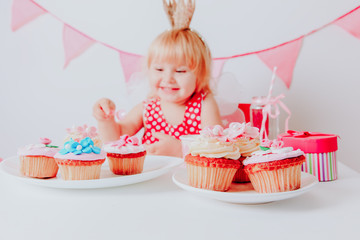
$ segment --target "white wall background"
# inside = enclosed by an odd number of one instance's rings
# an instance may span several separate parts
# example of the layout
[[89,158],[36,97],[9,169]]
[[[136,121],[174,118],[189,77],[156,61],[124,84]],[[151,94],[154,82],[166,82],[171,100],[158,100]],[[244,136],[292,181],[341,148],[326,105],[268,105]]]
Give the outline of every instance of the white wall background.
[[[119,108],[126,109],[136,103],[128,103],[121,66],[116,52],[99,44],[95,45],[74,61],[64,70],[64,55],[62,43],[62,23],[49,14],[41,16],[15,32],[10,30],[10,18],[11,0],[0,0],[0,157],[14,156],[19,146],[38,141],[39,136],[53,138],[55,143],[60,143],[66,134],[65,129],[74,125],[97,124],[91,115],[92,104],[99,98],[105,96],[115,100]],[[290,129],[339,134],[339,143],[338,160],[360,171],[360,161],[358,152],[360,131],[359,95],[360,79],[360,41],[336,26],[331,26],[306,38],[295,68],[293,82],[289,91],[279,79],[275,85],[274,94],[284,93],[287,97],[284,101],[293,113],[290,123]],[[264,49],[291,40],[331,21],[359,5],[360,0],[296,0],[290,1],[272,0],[268,1],[222,0],[197,0],[197,6],[191,26],[204,36],[212,51],[214,58]],[[77,29],[96,39],[126,51],[144,55],[151,41],[162,31],[169,28],[160,0],[134,0],[130,1],[104,0],[55,0],[51,1],[36,0],[55,15]],[[235,76],[240,86],[237,90],[242,102],[249,102],[252,96],[267,94],[271,72],[255,55],[229,60],[223,70]]]

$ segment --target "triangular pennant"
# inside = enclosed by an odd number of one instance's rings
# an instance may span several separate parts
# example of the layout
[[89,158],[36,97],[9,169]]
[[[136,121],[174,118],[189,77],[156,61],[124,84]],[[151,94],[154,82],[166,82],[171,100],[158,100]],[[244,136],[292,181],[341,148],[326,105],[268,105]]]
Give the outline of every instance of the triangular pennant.
[[119,55],[125,79],[125,82],[128,83],[132,74],[136,72],[140,72],[142,69],[142,62],[143,56],[131,53],[123,52],[124,51],[119,51]]
[[63,42],[65,54],[65,63],[64,68],[66,68],[69,63],[75,58],[79,56],[89,48],[96,41],[83,34],[77,30],[66,24],[64,24],[63,33]]
[[214,79],[217,79],[220,75],[222,71],[224,65],[227,59],[213,59],[212,64],[212,74],[211,74]]
[[294,69],[302,44],[303,37],[295,40],[279,46],[273,48],[256,54],[271,70],[276,66],[277,70],[276,75],[282,80],[289,89],[291,84]]
[[348,14],[336,21],[335,20],[335,24],[342,28],[346,31],[348,32],[355,37],[360,39],[360,8],[359,8],[354,11]]
[[15,31],[21,27],[34,19],[39,16],[45,13],[47,13],[47,11],[35,3],[29,0],[13,0],[12,7],[11,27],[12,31]]

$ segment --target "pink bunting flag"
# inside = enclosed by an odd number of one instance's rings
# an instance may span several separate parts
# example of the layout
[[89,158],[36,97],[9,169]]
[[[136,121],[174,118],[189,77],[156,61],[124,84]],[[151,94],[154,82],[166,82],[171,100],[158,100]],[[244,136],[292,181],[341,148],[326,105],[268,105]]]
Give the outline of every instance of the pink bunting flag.
[[33,20],[37,17],[47,12],[46,10],[42,8],[31,0],[13,0],[12,7],[12,12],[11,27],[12,31],[16,31],[24,25]]
[[360,8],[357,8],[357,9],[351,12],[339,19],[335,21],[335,24],[342,28],[346,31],[348,32],[355,37],[360,39]]
[[124,52],[122,51],[118,51],[119,53],[120,60],[122,67],[125,79],[125,81],[127,84],[130,80],[131,75],[136,72],[140,72],[142,69],[142,64],[143,56],[131,53]]
[[276,75],[281,79],[289,89],[291,84],[294,69],[302,44],[303,37],[302,37],[295,40],[258,53],[257,55],[271,70],[275,67],[277,67]]
[[64,68],[66,68],[69,63],[75,58],[79,56],[95,43],[95,42],[96,41],[89,37],[68,25],[64,23],[63,34],[63,42],[65,54],[65,63]]
[[219,77],[222,72],[223,67],[227,59],[213,59],[212,64],[212,77],[216,79]]

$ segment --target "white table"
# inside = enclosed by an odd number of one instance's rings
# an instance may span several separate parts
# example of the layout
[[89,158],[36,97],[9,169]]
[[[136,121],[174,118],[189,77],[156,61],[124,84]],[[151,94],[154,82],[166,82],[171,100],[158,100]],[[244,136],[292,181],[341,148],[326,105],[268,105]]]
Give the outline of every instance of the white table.
[[359,239],[360,233],[360,174],[339,163],[339,179],[332,182],[322,182],[309,192],[295,198],[265,204],[253,205],[232,204],[206,198],[200,197],[177,187],[171,180],[172,172],[146,182],[121,187],[83,190],[46,188],[17,181],[4,174],[0,174],[0,240],[17,239],[167,239],[322,239]]

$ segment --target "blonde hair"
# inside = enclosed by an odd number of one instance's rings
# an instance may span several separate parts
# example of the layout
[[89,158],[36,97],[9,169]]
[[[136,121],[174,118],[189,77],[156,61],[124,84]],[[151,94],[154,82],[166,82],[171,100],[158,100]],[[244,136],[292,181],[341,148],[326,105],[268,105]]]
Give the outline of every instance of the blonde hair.
[[210,87],[211,67],[211,55],[210,51],[204,42],[197,33],[187,28],[181,29],[173,29],[164,32],[157,37],[150,46],[147,58],[147,63],[148,69],[154,60],[164,62],[162,61],[178,64],[185,62],[192,72],[193,71],[196,77],[196,86],[195,93],[204,92],[211,93]]

